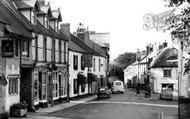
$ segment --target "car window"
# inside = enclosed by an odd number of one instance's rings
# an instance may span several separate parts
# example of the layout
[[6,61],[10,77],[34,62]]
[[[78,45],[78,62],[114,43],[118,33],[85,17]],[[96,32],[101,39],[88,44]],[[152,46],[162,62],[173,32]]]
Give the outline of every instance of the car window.
[[115,84],[116,86],[120,86],[121,84],[121,82],[116,82]]

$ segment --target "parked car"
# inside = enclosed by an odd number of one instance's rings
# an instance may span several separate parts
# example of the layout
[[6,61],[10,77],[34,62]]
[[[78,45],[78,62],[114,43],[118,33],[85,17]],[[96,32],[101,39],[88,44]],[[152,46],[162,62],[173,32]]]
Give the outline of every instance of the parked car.
[[113,82],[112,93],[124,93],[125,92],[124,85],[122,81],[117,80]]
[[161,91],[160,95],[160,99],[168,99],[172,100],[173,99],[173,95],[172,90],[171,88],[163,88]]
[[111,89],[107,89],[109,88],[106,86],[102,87],[98,89],[97,97],[100,98],[110,98],[111,96]]

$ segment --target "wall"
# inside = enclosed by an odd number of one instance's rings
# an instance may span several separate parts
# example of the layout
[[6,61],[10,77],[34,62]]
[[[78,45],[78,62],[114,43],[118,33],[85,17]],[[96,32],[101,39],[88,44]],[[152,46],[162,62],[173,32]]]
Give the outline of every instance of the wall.
[[151,74],[152,74],[154,75],[152,76],[156,78],[152,78],[150,79],[153,81],[154,87],[154,92],[160,93],[162,86],[163,83],[174,83],[174,89],[178,89],[178,85],[177,74],[177,68],[168,68],[171,69],[171,77],[163,77],[163,69],[166,69],[164,68],[152,68],[151,70]]
[[[87,78],[87,69],[86,67],[84,71],[82,70],[81,69],[81,59],[82,53],[75,52],[71,51],[69,51],[69,65],[70,63],[69,70],[70,75],[69,80],[70,87],[69,89],[70,95],[69,93],[70,97],[73,97],[78,96],[78,94],[74,94],[73,89],[74,89],[73,84],[75,82],[72,80],[77,78],[77,74],[80,72],[84,72],[83,73]],[[78,55],[78,70],[74,70],[73,67],[73,55]],[[88,92],[88,86],[86,83],[85,92],[82,93],[81,91],[81,87],[79,87],[79,96],[80,95],[87,94]]]

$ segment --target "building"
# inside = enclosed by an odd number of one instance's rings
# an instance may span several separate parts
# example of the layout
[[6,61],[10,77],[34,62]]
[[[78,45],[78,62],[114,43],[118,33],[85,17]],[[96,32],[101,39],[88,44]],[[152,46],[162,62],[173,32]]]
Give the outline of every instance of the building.
[[151,62],[150,66],[151,70],[150,71],[152,76],[153,84],[153,91],[157,93],[160,93],[162,88],[166,88],[167,87],[172,88],[173,92],[174,90],[177,91],[178,89],[178,81],[177,77],[178,73],[178,59],[177,61],[178,54],[178,50],[175,48],[171,47],[167,47],[163,49],[158,53],[156,58]]
[[90,39],[90,32],[82,26],[79,26],[77,30],[77,37],[78,37],[85,43],[89,46],[97,53],[98,53],[98,55],[94,55],[92,58],[92,65],[93,65],[91,69],[89,69],[91,73],[95,73],[93,74],[97,75],[98,81],[98,87],[107,85],[107,80],[108,80],[107,76],[108,70],[109,57],[108,50],[109,52],[109,47],[105,46],[107,47],[100,47],[102,46],[94,42]]
[[[55,10],[51,10],[51,6],[43,0],[9,0],[0,2],[6,7],[1,10],[7,9],[11,12],[10,16],[15,14],[16,20],[14,21],[9,20],[11,25],[17,23],[13,23],[17,20],[18,22],[14,29],[9,28],[9,30],[12,30],[19,34],[23,35],[22,37],[18,36],[18,41],[23,38],[22,42],[18,42],[18,49],[15,51],[19,52],[19,47],[21,47],[21,53],[22,57],[17,53],[18,61],[14,61],[14,63],[9,62],[15,70],[14,71],[16,77],[19,81],[15,83],[17,83],[19,87],[17,91],[19,92],[17,98],[12,102],[8,102],[14,96],[12,96],[7,100],[7,108],[14,103],[25,101],[29,105],[30,109],[38,109],[38,107],[45,107],[56,104],[67,98],[68,78],[69,74],[68,67],[68,44],[70,31],[68,31],[68,25],[64,25],[63,24],[61,28],[59,23],[63,20],[59,9]],[[23,34],[29,35],[31,36],[26,38]],[[20,24],[24,25],[21,27],[18,25]],[[16,78],[11,75],[10,78]],[[9,108],[6,109],[9,110]]]
[[26,48],[25,45],[30,45],[32,41],[33,37],[31,32],[30,31],[32,28],[26,24],[22,18],[21,18],[19,13],[16,10],[14,6],[10,0],[5,0],[7,1],[2,0],[4,1],[0,1],[0,14],[1,12],[0,21],[1,23],[0,28],[1,28],[0,32],[1,38],[0,43],[2,50],[0,50],[0,73],[1,77],[0,82],[0,112],[4,112],[5,111],[9,112],[10,106],[14,104],[15,103],[19,103],[21,98],[21,88],[20,86],[22,82],[21,81],[21,77],[20,73],[22,69],[22,67],[28,65],[32,64],[31,61],[32,57],[30,51],[32,50]]

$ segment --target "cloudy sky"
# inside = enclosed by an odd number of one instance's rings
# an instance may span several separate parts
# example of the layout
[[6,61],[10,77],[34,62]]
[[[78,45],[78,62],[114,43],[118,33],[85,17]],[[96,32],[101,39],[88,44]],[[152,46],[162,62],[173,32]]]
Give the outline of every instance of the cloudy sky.
[[53,9],[61,8],[62,16],[64,23],[71,23],[71,32],[74,32],[80,22],[84,24],[84,26],[89,28],[89,30],[93,30],[97,32],[110,32],[110,46],[111,46],[110,50],[111,60],[115,59],[118,55],[127,52],[136,52],[138,47],[143,51],[148,43],[160,43],[166,40],[167,41],[172,42],[168,34],[161,32],[157,32],[156,30],[146,31],[143,28],[143,22],[144,24],[143,16],[148,13],[153,13],[158,14],[166,10],[165,3],[163,0],[106,0],[45,0],[50,3]]

